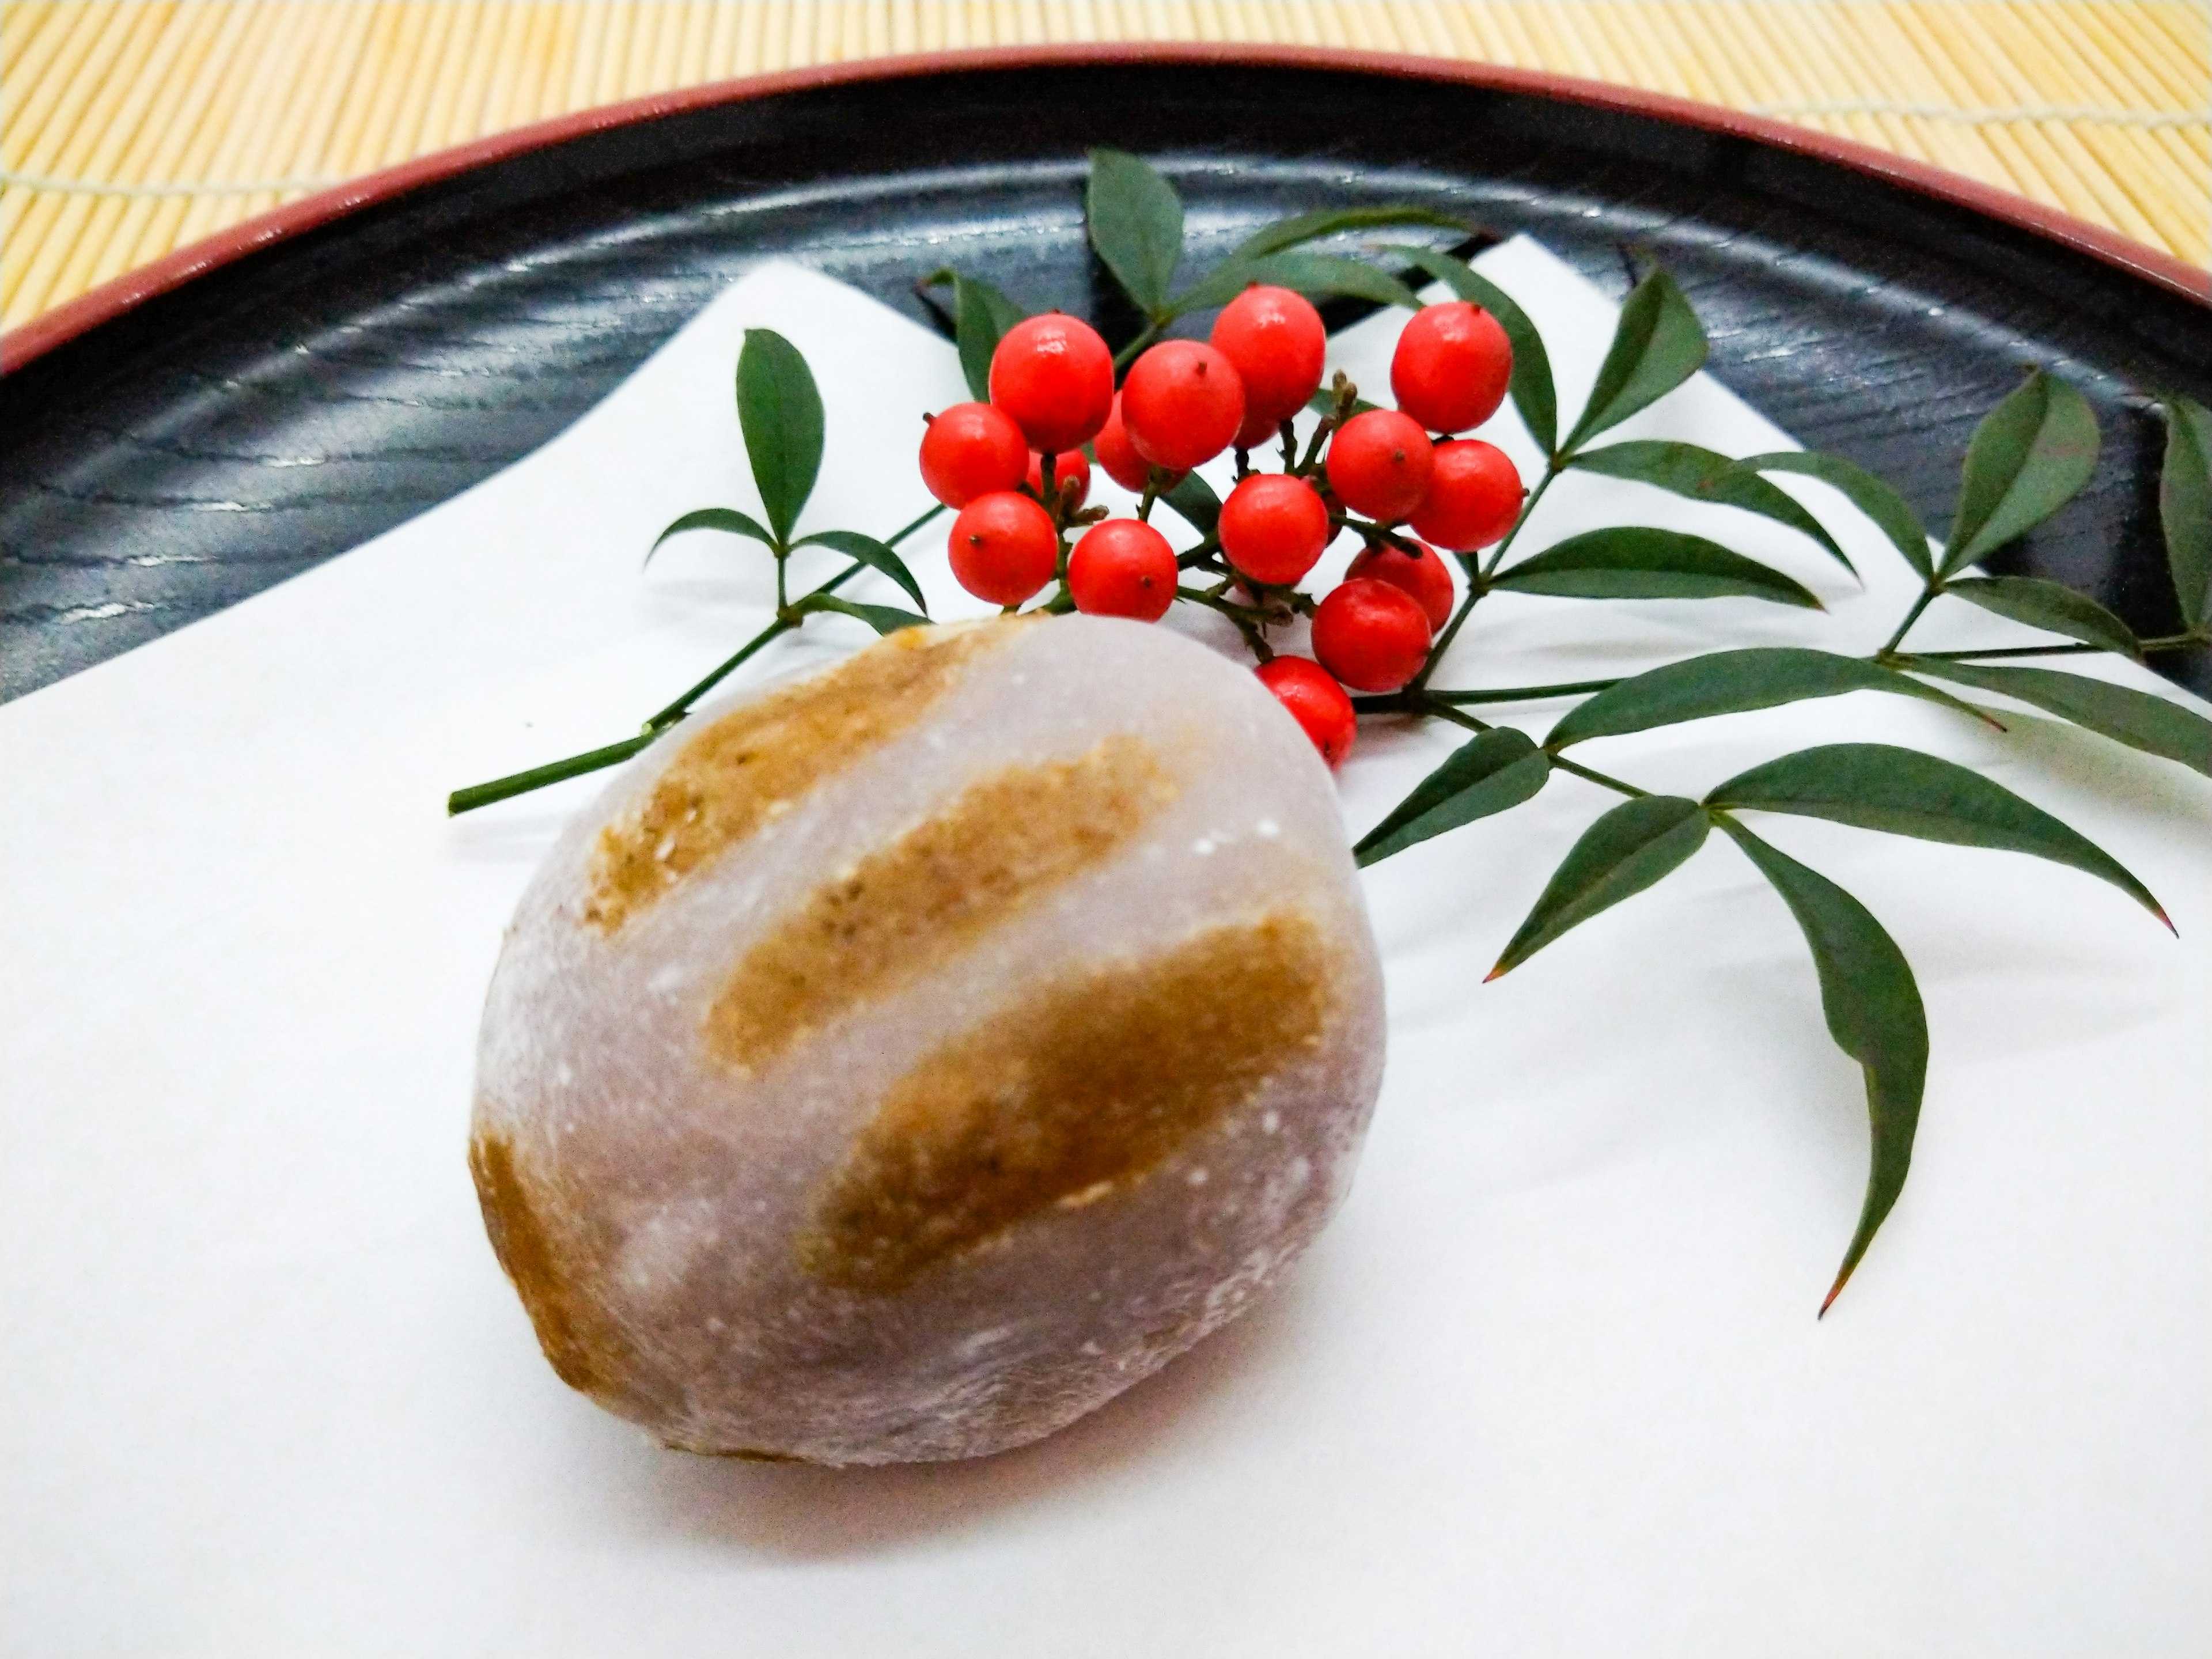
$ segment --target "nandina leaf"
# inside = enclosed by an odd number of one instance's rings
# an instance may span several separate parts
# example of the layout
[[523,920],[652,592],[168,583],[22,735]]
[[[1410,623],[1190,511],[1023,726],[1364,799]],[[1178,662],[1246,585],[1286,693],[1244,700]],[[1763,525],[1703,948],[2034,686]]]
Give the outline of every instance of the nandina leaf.
[[1289,217],[1263,227],[1237,245],[1231,258],[1237,259],[1256,258],[1349,230],[1409,224],[1431,225],[1466,233],[1465,222],[1431,209],[1411,205],[1385,205],[1372,207],[1317,210]]
[[1708,350],[1706,338],[1692,309],[1670,276],[1656,270],[1638,284],[1623,305],[1614,335],[1581,416],[1563,447],[1571,453],[1595,435],[1621,423],[1688,380],[1704,364]]
[[1799,647],[1749,647],[1707,654],[1669,664],[1620,682],[1571,709],[1548,734],[1544,747],[1555,751],[1576,742],[1861,690],[1887,692],[1934,701],[1986,720],[1973,707],[1893,670],[1856,658]]
[[2194,629],[2212,623],[2212,410],[2178,394],[2161,400],[2168,426],[2160,487],[2160,516],[2171,570],[2184,620]]
[[1512,296],[1463,263],[1436,251],[1411,246],[1392,246],[1381,251],[1403,258],[1451,289],[1458,298],[1480,306],[1494,315],[1506,333],[1514,352],[1510,392],[1525,428],[1548,457],[1558,448],[1556,392],[1547,351],[1540,332]]
[[2094,469],[2100,439],[2093,411],[2078,391],[2039,368],[1980,422],[1969,443],[1963,470],[1961,495],[1940,571],[1945,575],[1972,563],[2047,520],[2087,482]]
[[872,627],[880,636],[908,628],[930,625],[928,618],[897,608],[855,602],[817,590],[797,601],[789,608],[793,614],[802,615],[830,611],[854,617]]
[[1606,812],[1577,840],[1487,977],[1498,977],[1577,925],[1652,885],[1695,853],[1705,839],[1712,821],[1699,803],[1680,797],[1644,796],[1630,799]]
[[887,544],[864,534],[846,531],[825,531],[802,538],[794,546],[822,545],[843,554],[885,574],[902,589],[922,611],[927,612],[927,601],[915,577],[901,556]]
[[714,530],[751,538],[773,550],[776,540],[768,530],[747,514],[732,508],[704,508],[684,514],[665,528],[650,548],[645,559],[647,565],[660,546],[677,535],[698,529]]
[[1683,497],[1750,511],[1808,536],[1856,575],[1851,562],[1826,529],[1796,499],[1728,456],[1688,443],[1656,440],[1632,440],[1579,453],[1570,464],[1572,468],[1649,484]]
[[2126,623],[2095,601],[2057,582],[2034,577],[1956,578],[1945,585],[1944,591],[1993,612],[2026,624],[2128,656],[2140,658],[2141,651],[2136,635]]
[[1186,475],[1158,498],[1160,503],[1171,508],[1203,537],[1210,538],[1215,533],[1222,503],[1208,483],[1194,471]]
[[1110,148],[1090,152],[1091,170],[1086,201],[1086,216],[1091,244],[1131,300],[1152,320],[1163,319],[1182,247],[1183,206],[1175,188],[1152,166],[1134,155]]
[[1925,1083],[1929,1042],[1924,1008],[1907,960],[1879,922],[1849,893],[1723,816],[1720,824],[1774,886],[1796,919],[1814,957],[1826,1023],[1838,1048],[1861,1064],[1864,1073],[1872,1140],[1869,1177],[1856,1228],[1820,1311],[1824,1315],[1844,1287],[1894,1204],[1906,1179]]
[[951,284],[954,291],[955,338],[964,378],[975,401],[989,401],[989,364],[1001,337],[1025,315],[1021,309],[994,286],[946,267],[923,279],[925,288]]
[[1648,526],[1614,526],[1580,533],[1508,568],[1491,582],[1494,588],[1560,596],[1604,599],[1695,599],[1745,596],[1811,608],[1821,608],[1818,598],[1792,579],[1703,538]]
[[1364,868],[1419,842],[1525,802],[1542,788],[1551,771],[1549,757],[1518,729],[1503,726],[1475,736],[1414,787],[1406,799],[1354,846],[1355,861]]
[[823,451],[823,410],[816,384],[803,356],[782,336],[767,329],[749,329],[745,333],[736,373],[737,403],[744,443],[754,478],[781,552],[815,485]]
[[2170,927],[2165,911],[2145,886],[2114,859],[2064,823],[1987,777],[1946,760],[1902,747],[1875,744],[1838,744],[1797,751],[1747,770],[1709,792],[1705,805],[1717,810],[1755,810],[1807,816],[1937,842],[2025,853],[2075,868],[2118,887]]
[[1925,578],[1934,574],[1928,534],[1911,508],[1884,481],[1841,457],[1810,452],[1778,452],[1747,457],[1736,464],[1742,470],[1761,473],[1783,472],[1814,477],[1839,491],[1881,530],[1916,572]]
[[1247,287],[1255,283],[1280,286],[1307,295],[1338,295],[1419,311],[1423,302],[1398,278],[1359,260],[1314,253],[1289,252],[1267,255],[1254,259],[1231,259],[1176,296],[1165,314],[1170,318],[1225,305]]
[[2121,744],[2176,762],[2212,777],[2212,721],[2166,698],[2081,676],[2041,669],[1995,666],[1908,655],[1897,660],[1901,667],[2014,697]]

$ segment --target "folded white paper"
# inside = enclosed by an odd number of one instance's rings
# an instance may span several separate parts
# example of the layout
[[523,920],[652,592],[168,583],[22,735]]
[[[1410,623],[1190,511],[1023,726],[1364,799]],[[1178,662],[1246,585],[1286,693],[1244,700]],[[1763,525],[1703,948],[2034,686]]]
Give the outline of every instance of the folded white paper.
[[[447,790],[622,737],[765,621],[773,579],[758,548],[702,533],[640,560],[668,520],[702,504],[754,510],[729,390],[742,330],[772,325],[806,352],[828,402],[829,448],[806,526],[889,532],[927,505],[911,463],[922,413],[964,397],[952,349],[869,300],[793,266],[767,265],[728,290],[578,425],[507,471],[338,561],[0,711],[0,1647],[11,1655],[2203,1655],[2212,1625],[2212,784],[2029,714],[2002,736],[1926,704],[1865,694],[1589,745],[1590,764],[1687,793],[1788,749],[1843,738],[1907,742],[1979,768],[2100,841],[2166,901],[2181,943],[2111,888],[2043,862],[1778,819],[1760,830],[1860,896],[1905,947],[1925,992],[1935,1048],[1911,1184],[1835,1312],[1812,1317],[1855,1220],[1868,1159],[1862,1080],[1826,1037],[1806,950],[1783,905],[1721,837],[1657,889],[1578,929],[1495,985],[1481,978],[1572,839],[1613,798],[1564,777],[1528,806],[1405,853],[1367,878],[1392,1000],[1389,1079],[1358,1182],[1334,1229],[1267,1306],[1085,1423],[1036,1448],[973,1465],[846,1474],[732,1464],[664,1452],[554,1379],[487,1247],[463,1158],[476,1018],[507,913],[586,781],[448,823]],[[1478,610],[1443,678],[1456,686],[1577,681],[1732,643],[1878,644],[1913,591],[1901,561],[1832,494],[1805,483],[1867,580],[1768,522],[1612,480],[1570,476],[1543,502],[1528,545],[1623,519],[1705,532],[1808,583],[1830,615],[1739,600],[1611,605],[1498,595]],[[1570,408],[1602,356],[1614,307],[1540,248],[1513,242],[1480,262],[1542,325]],[[1705,376],[1622,429],[1746,454],[1790,441]],[[1388,811],[1455,737],[1370,726],[1342,780],[1354,831]],[[827,659],[867,636],[831,618],[748,668],[756,678]],[[1332,361],[1381,389],[1399,317],[1340,336]],[[941,525],[907,545],[941,616],[979,611],[945,578]],[[1927,644],[1984,643],[2002,623],[1938,614]],[[1486,435],[1534,460],[1509,411]],[[2150,690],[2145,672],[2069,665]],[[1517,711],[1540,736],[1559,706]]]

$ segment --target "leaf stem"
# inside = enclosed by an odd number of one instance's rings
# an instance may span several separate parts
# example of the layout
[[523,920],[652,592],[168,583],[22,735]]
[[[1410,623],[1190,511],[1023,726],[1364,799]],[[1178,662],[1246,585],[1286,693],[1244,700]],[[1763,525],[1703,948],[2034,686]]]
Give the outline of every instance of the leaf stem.
[[1112,367],[1117,374],[1125,368],[1149,345],[1157,338],[1165,324],[1156,319],[1114,356]]
[[1435,702],[1477,705],[1539,700],[1601,692],[1620,683],[1614,678],[1532,686],[1429,691],[1425,694]]
[[1897,650],[1911,628],[1942,590],[1938,581],[1931,579],[1887,642],[1875,653],[1877,658],[1886,657]]
[[1468,580],[1468,590],[1457,610],[1434,643],[1412,686],[1416,690],[1424,690],[1476,603],[1488,590],[1488,579],[1529,520],[1540,500],[1563,466],[1555,459],[1524,503],[1514,524],[1498,545],[1487,562],[1478,566],[1473,556],[1462,556],[1460,561]]
[[448,816],[455,816],[574,777],[621,763],[647,746],[659,733],[649,731],[605,747],[508,776],[455,791],[448,796]]
[[1562,755],[1553,752],[1549,755],[1552,766],[1626,796],[1638,798],[1647,797],[1650,792],[1569,759]]

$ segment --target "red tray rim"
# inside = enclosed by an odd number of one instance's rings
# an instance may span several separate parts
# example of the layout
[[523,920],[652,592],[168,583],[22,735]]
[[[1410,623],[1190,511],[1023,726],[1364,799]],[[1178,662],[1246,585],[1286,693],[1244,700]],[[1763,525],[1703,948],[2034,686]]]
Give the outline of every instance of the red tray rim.
[[230,227],[117,277],[0,336],[0,374],[9,373],[137,307],[254,252],[425,185],[577,137],[692,111],[819,88],[871,83],[960,71],[1152,64],[1330,70],[1526,94],[1745,138],[1831,162],[2028,231],[2212,307],[2212,271],[2026,198],[1890,152],[1769,118],[1620,85],[1484,63],[1320,47],[1241,43],[1127,42],[988,48],[862,59],[701,84],[556,117],[420,157],[368,174]]

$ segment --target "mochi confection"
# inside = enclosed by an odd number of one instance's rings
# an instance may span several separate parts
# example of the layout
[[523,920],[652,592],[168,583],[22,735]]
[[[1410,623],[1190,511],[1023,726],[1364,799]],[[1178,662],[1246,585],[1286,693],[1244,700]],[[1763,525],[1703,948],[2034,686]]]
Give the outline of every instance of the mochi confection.
[[490,988],[481,1035],[470,1160],[493,1245],[560,1377],[673,1448],[846,1465],[973,1457],[1048,1435],[1156,1370],[1249,1305],[1316,1234],[1344,1194],[1380,1083],[1384,1045],[1380,969],[1329,774],[1297,726],[1250,672],[1164,628],[1071,615],[904,629],[811,678],[709,705],[638,757],[557,842],[520,901]]

